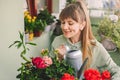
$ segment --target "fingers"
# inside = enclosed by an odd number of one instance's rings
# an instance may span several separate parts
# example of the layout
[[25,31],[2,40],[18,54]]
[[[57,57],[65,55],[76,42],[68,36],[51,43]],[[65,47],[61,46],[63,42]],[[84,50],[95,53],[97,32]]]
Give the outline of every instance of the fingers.
[[57,48],[58,52],[58,57],[60,60],[63,59],[64,56],[66,52],[66,49],[64,45],[62,45]]

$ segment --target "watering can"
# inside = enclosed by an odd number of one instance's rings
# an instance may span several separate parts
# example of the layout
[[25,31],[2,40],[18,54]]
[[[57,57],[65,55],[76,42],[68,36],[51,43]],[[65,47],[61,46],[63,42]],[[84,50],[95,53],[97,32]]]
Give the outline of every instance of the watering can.
[[88,59],[87,57],[83,63],[82,58],[82,54],[81,50],[71,50],[67,47],[66,46],[67,53],[65,55],[65,59],[68,64],[72,66],[75,70],[75,74],[79,80],[81,79],[81,76],[84,69],[84,67]]

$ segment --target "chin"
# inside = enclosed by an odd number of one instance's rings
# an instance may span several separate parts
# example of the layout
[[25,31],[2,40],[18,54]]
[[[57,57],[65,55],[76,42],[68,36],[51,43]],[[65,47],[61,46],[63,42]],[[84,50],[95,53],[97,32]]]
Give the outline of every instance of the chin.
[[70,38],[71,38],[71,35],[62,34],[65,36],[63,37]]

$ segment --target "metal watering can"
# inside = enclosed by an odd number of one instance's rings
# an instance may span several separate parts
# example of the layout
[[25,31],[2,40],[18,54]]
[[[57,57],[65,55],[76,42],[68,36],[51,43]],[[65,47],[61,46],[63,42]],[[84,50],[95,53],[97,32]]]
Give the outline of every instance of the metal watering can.
[[66,62],[72,66],[75,70],[75,74],[79,80],[81,79],[82,72],[86,63],[88,59],[87,57],[83,63],[82,58],[82,54],[81,50],[71,50],[67,47],[69,46],[66,46],[67,54],[66,52],[65,58]]

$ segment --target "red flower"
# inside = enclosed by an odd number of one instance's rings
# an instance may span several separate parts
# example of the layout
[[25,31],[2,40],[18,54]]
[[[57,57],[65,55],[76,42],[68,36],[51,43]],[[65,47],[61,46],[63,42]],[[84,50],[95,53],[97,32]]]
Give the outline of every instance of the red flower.
[[101,77],[102,75],[102,80],[110,80],[110,76],[111,78],[110,73],[108,70],[106,70],[102,72]]
[[71,75],[67,73],[64,73],[64,74],[61,79],[62,80],[75,80],[74,76]]
[[101,80],[101,76],[99,71],[95,69],[89,69],[85,71],[84,74],[85,80]]
[[41,57],[35,57],[37,58],[32,58],[32,61],[33,65],[37,66],[35,67],[37,68],[41,68],[42,69],[47,67],[44,61]]

